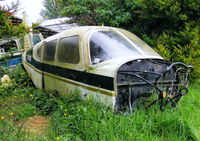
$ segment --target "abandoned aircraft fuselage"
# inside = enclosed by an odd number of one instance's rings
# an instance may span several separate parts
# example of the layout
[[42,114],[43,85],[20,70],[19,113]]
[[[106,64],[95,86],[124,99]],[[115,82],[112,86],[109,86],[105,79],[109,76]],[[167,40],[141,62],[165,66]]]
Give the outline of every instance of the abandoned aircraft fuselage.
[[160,101],[162,104],[161,109],[163,106],[163,99],[168,99],[165,101],[170,101],[172,105],[178,101],[183,94],[187,93],[187,89],[188,73],[191,67],[181,63],[171,63],[165,60],[145,43],[133,34],[123,29],[109,27],[87,26],[85,27],[76,27],[50,37],[44,40],[25,52],[23,55],[23,64],[25,68],[30,75],[36,87],[41,89],[50,90],[54,90],[62,94],[66,94],[77,89],[79,90],[83,98],[92,97],[96,100],[114,108],[118,110],[124,110],[126,106],[132,109],[142,99],[147,99],[156,93],[157,93],[157,97],[156,101]]

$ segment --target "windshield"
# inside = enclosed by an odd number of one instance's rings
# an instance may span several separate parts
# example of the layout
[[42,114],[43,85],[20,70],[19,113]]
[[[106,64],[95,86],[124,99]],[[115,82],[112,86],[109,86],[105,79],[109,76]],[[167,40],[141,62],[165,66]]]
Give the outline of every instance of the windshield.
[[144,55],[155,56],[161,56],[156,52],[147,44],[135,35],[130,32],[125,30],[119,29],[119,31],[125,35],[125,36],[129,38],[134,45],[134,46],[138,46],[136,47],[138,48],[142,51]]
[[117,33],[112,31],[98,31],[93,33],[90,39],[90,54],[92,63],[95,64],[114,58],[124,56],[141,56],[142,54],[127,40]]

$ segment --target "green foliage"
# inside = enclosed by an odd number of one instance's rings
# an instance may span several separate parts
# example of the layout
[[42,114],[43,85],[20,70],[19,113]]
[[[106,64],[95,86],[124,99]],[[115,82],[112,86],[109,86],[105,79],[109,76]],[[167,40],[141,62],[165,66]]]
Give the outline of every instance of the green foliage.
[[[0,136],[1,140],[27,140],[27,134],[22,131],[22,127],[21,123],[28,118],[38,113],[35,106],[31,104],[30,99],[28,96],[28,94],[33,90],[26,88],[22,89],[16,88],[11,90],[5,88],[3,95],[3,96],[4,97],[0,96]],[[0,91],[0,95],[1,93],[3,91]],[[0,90],[2,89],[1,87]]]
[[11,84],[13,85],[9,85],[11,86],[7,89],[10,89],[21,88],[28,87],[26,88],[33,87],[33,84],[30,77],[27,73],[22,66],[23,65],[19,65],[14,68],[10,68],[8,67],[6,68],[7,67],[0,68],[0,77],[4,77],[2,76],[6,74],[10,77],[11,80]]
[[198,22],[200,19],[199,8],[200,2],[197,0],[192,1],[188,0],[177,1],[171,0],[137,0],[140,6],[140,8],[135,12],[139,14],[139,22],[144,21],[145,21],[144,27],[145,26],[146,28],[148,33],[155,33],[159,34],[166,30],[178,31],[184,28],[185,24],[185,22],[196,21]]
[[200,76],[200,51],[199,53],[200,45],[200,41],[199,37],[200,33],[200,1],[196,0],[192,1],[186,0],[181,1],[167,0],[164,1],[160,0],[140,0],[139,2],[142,8],[137,11],[138,15],[139,13],[140,20],[145,20],[145,25],[146,33],[149,33],[150,37],[157,34],[157,45],[156,50],[166,59],[173,61],[178,61],[186,63],[191,65],[194,67],[194,71],[191,76],[192,76],[192,81],[197,80]]
[[153,107],[147,111],[142,109],[136,110],[133,114],[127,115],[119,114],[115,114],[108,108],[104,106],[99,103],[95,102],[91,99],[84,101],[80,101],[75,99],[65,103],[65,109],[61,110],[62,109],[56,110],[51,116],[52,126],[54,134],[64,140],[117,140],[142,140],[147,141],[174,140],[181,141],[196,140],[200,137],[198,133],[198,129],[200,125],[198,118],[199,109],[197,105],[200,104],[199,95],[196,95],[200,90],[197,84],[196,86],[191,89],[192,91],[187,98],[183,98],[176,109],[168,109],[161,113],[157,107]]
[[169,32],[164,33],[158,37],[158,47],[157,51],[161,54],[167,59],[173,61],[175,61],[184,62],[193,66],[194,70],[194,71],[192,74],[192,79],[190,80],[195,80],[196,78],[200,78],[200,33],[200,25],[196,25],[190,23],[186,24],[184,29],[180,31],[171,33]]
[[83,24],[96,25],[101,25],[101,24],[114,26],[118,26],[121,24],[125,23],[129,20],[131,19],[131,14],[130,12],[125,10],[124,8],[119,5],[122,3],[118,3],[114,1],[116,0],[81,0],[83,1],[75,0],[63,0],[63,2],[66,6],[61,10],[61,15],[66,16],[73,17],[77,23],[78,22],[79,22]]
[[15,87],[21,88],[28,87],[26,88],[33,87],[33,84],[30,77],[23,67],[20,65],[19,65],[13,69],[11,69],[11,73],[10,74],[11,79],[15,82],[14,85],[15,83]]
[[3,39],[8,39],[14,37],[19,37],[24,35],[30,30],[22,23],[17,25],[13,25],[12,21],[11,20],[11,16],[12,18],[13,14],[10,14],[9,11],[3,11],[3,8],[2,10],[0,6],[0,38]]
[[40,12],[40,15],[45,18],[51,19],[60,17],[59,12],[60,11],[62,6],[63,6],[61,2],[58,0],[46,0],[44,1],[43,2],[43,6],[46,8],[44,9]]
[[58,108],[58,102],[57,104],[56,99],[59,98],[54,96],[55,92],[45,92],[37,90],[38,91],[34,91],[33,94],[31,94],[32,103],[37,109],[41,111],[41,113],[45,115],[49,115]]

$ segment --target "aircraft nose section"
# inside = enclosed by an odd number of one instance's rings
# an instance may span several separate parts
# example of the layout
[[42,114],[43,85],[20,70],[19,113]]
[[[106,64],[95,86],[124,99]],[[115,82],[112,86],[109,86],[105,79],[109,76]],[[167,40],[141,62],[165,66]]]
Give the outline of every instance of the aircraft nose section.
[[174,107],[181,97],[187,94],[188,92],[187,88],[189,79],[188,77],[190,72],[192,71],[192,66],[189,66],[183,63],[179,62],[172,63],[164,60],[158,59],[140,59],[138,60],[130,61],[122,65],[119,69],[117,73],[117,80],[118,94],[116,98],[116,110],[124,110],[128,107],[132,113],[133,109],[142,105],[146,105],[148,107],[156,103],[158,103],[162,111],[164,110],[164,106],[169,104]]

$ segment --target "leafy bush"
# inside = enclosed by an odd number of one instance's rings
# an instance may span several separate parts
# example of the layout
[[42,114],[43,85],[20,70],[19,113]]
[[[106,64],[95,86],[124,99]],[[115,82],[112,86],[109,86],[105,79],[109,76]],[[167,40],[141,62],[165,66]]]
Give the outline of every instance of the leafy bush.
[[7,39],[14,37],[19,37],[24,35],[29,32],[29,29],[23,24],[25,23],[21,23],[16,25],[13,24],[11,19],[13,16],[15,14],[11,12],[13,11],[8,11],[9,7],[7,7],[7,8],[0,5],[0,26],[1,24],[0,29],[0,38]]
[[26,71],[25,70],[23,66],[19,65],[19,66],[11,70],[10,77],[15,83],[15,86],[19,88],[28,87],[34,87],[34,86],[30,77]]
[[17,66],[13,68],[11,67],[4,67],[0,68],[0,76],[2,79],[3,75],[8,75],[10,78],[11,79],[12,85],[11,87],[15,88],[15,87],[19,88],[30,87],[34,87],[33,83],[32,82],[30,77],[23,67],[22,65],[17,65]]
[[200,78],[200,35],[200,26],[194,26],[194,24],[188,23],[187,25],[186,23],[184,30],[179,31],[170,33],[171,32],[166,32],[159,36],[158,40],[158,44],[157,51],[165,58],[172,61],[177,61],[192,65],[194,69],[194,71],[191,76],[192,79],[190,80],[198,80],[196,79]]
[[34,91],[31,95],[28,96],[31,96],[32,102],[32,103],[37,109],[41,111],[41,113],[45,115],[49,115],[58,108],[57,98],[58,100],[58,98],[54,96],[55,94],[56,93],[52,91],[46,92],[39,90]]

